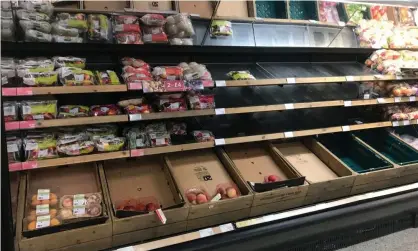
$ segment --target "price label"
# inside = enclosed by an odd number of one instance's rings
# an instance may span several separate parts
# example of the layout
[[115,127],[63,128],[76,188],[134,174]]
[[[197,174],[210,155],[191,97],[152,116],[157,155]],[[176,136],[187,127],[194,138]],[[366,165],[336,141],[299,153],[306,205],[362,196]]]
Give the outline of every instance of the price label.
[[400,75],[396,75],[396,80],[403,80],[403,77]]
[[50,196],[50,189],[38,189],[37,196],[37,200],[49,200]]
[[216,87],[225,87],[226,85],[226,81],[222,80],[217,80],[216,82],[215,80]]
[[225,108],[218,108],[216,109],[215,110],[215,114],[218,115],[224,115],[225,113]]
[[18,121],[14,121],[12,122],[5,122],[5,129],[6,131],[13,130],[19,130],[20,126],[20,123]]
[[285,139],[286,138],[290,138],[294,137],[293,132],[284,132]]
[[352,101],[344,101],[344,106],[347,107],[352,106]]
[[225,139],[221,138],[222,139],[215,139],[215,145],[225,145]]
[[409,96],[409,101],[412,102],[416,101],[416,97],[415,96],[411,96],[410,98]]
[[2,96],[16,96],[17,94],[17,89],[15,88],[2,88]]
[[292,103],[288,103],[290,104],[285,104],[286,111],[287,110],[295,109],[294,108],[294,104]]
[[50,215],[46,215],[44,216],[38,216],[36,222],[36,229],[42,228],[50,226]]
[[382,104],[382,103],[386,103],[386,100],[383,98],[377,98],[377,103]]
[[403,123],[404,126],[410,125],[410,121],[408,120],[404,120]]
[[234,228],[232,224],[233,223],[227,223],[229,224],[224,224],[219,226],[220,229],[222,233],[232,231],[234,230]]
[[374,75],[374,78],[377,79],[382,79],[385,77],[382,75]]
[[158,216],[159,219],[162,224],[166,224],[167,220],[166,216],[165,215],[161,209],[160,208],[155,211],[157,216]]
[[345,27],[346,23],[341,21],[339,21],[338,24],[339,26],[344,27]]
[[347,82],[351,82],[354,81],[354,77],[352,76],[346,76],[346,80]]
[[259,17],[255,17],[256,20],[263,20],[263,18]]
[[295,84],[296,82],[295,78],[287,78],[287,83],[290,84]]
[[16,95],[19,96],[29,96],[33,95],[33,92],[31,87],[25,87],[21,88],[16,88]]
[[207,237],[215,234],[214,233],[214,232],[212,228],[207,228],[205,229],[199,230],[200,237],[202,238]]
[[85,196],[84,194],[77,194],[73,196],[73,206],[84,206],[86,205],[86,201]]
[[135,149],[130,151],[131,155],[131,157],[137,157],[144,156],[144,149]]
[[36,208],[36,215],[39,216],[37,215],[42,215],[49,214],[49,204],[44,204],[42,205],[37,205]]
[[9,166],[9,171],[17,171],[22,170],[22,163],[10,163]]
[[165,92],[174,92],[185,91],[185,86],[183,81],[179,80],[166,80],[164,81],[163,81],[165,89]]
[[76,215],[84,215],[85,213],[85,206],[75,206],[74,204],[73,210],[73,214]]
[[364,99],[370,99],[370,94],[364,94]]
[[401,97],[395,97],[394,100],[395,103],[401,102]]
[[309,22],[314,23],[318,23],[318,21],[314,20],[309,20]]
[[133,82],[128,84],[128,89],[131,90],[142,90],[143,86],[142,88],[142,83],[140,82]]
[[350,131],[350,126],[342,126],[342,130],[343,132]]
[[30,121],[20,121],[19,124],[19,128],[22,129],[32,129],[36,127],[36,121],[32,120]]
[[395,127],[399,126],[399,121],[393,121],[392,124],[393,127]]
[[130,114],[129,116],[129,120],[132,121],[138,121],[142,120],[142,115],[140,114]]

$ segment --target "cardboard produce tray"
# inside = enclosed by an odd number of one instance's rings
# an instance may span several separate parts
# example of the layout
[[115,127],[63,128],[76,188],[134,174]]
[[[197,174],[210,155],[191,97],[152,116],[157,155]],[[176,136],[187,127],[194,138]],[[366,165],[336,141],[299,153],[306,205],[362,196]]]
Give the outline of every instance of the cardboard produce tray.
[[17,220],[17,240],[20,250],[25,251],[52,250],[71,247],[76,249],[82,246],[88,245],[86,243],[94,241],[100,243],[101,247],[110,247],[110,243],[112,232],[112,224],[108,215],[108,211],[105,201],[101,203],[102,212],[101,216],[93,218],[83,218],[61,222],[61,225],[39,229],[32,231],[27,231],[27,223],[25,219],[31,209],[27,202],[33,194],[36,194],[38,189],[49,189],[58,196],[78,194],[95,193],[99,192],[103,195],[103,183],[101,183],[99,175],[99,168],[94,164],[83,164],[71,166],[71,168],[44,169],[34,170],[30,172],[22,178],[21,183],[19,196]]
[[[240,176],[240,179],[247,184],[254,194],[254,198],[251,210],[250,216],[254,216],[302,206],[308,190],[308,185],[305,181],[305,177],[302,177],[292,169],[288,167],[272,148],[272,145],[267,143],[251,143],[237,145],[225,146],[225,151],[230,164]],[[279,181],[268,183],[264,182],[267,176],[274,175],[278,177]]]
[[193,151],[176,153],[166,155],[165,159],[170,170],[175,180],[179,187],[181,194],[186,198],[186,193],[192,189],[197,189],[204,190],[209,196],[211,200],[217,192],[219,187],[225,184],[229,187],[234,187],[239,190],[240,196],[234,198],[224,199],[218,201],[208,201],[207,203],[194,205],[186,199],[186,203],[189,205],[190,209],[188,217],[188,230],[224,223],[248,217],[253,200],[253,195],[247,186],[241,179],[227,160],[225,153],[218,149],[205,149]]
[[347,196],[351,193],[355,178],[352,171],[335,159],[330,157],[329,151],[321,144],[315,140],[310,138],[308,138],[301,141],[297,141],[286,143],[282,143],[274,144],[274,149],[287,165],[302,176],[306,176],[306,180],[309,184],[307,195],[304,203],[305,205],[330,200]]
[[[139,241],[160,237],[166,235],[178,233],[186,230],[186,222],[189,210],[172,177],[171,174],[161,156],[150,156],[136,159],[122,160],[115,160],[105,161],[103,170],[107,185],[105,196],[109,198],[111,215],[113,223],[113,245],[117,246]],[[148,200],[159,204],[167,220],[165,223],[162,223],[155,212],[140,212],[121,210],[117,208],[120,203],[129,200],[145,201]]]

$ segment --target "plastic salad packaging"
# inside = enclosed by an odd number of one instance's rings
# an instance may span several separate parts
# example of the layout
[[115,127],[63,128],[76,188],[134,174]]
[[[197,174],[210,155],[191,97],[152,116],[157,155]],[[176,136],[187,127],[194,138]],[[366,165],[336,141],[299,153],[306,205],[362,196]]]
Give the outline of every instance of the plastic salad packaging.
[[97,139],[95,139],[95,145],[97,149],[99,152],[103,152],[118,151],[123,149],[125,142],[125,138],[121,137],[116,137],[112,135],[107,135],[109,136],[101,136]]
[[82,13],[73,14],[67,13],[58,13],[56,16],[59,25],[66,28],[74,28],[79,30],[79,32],[87,31],[88,25],[87,27],[86,15]]
[[24,84],[28,86],[52,86],[57,84],[58,80],[58,73],[54,71],[50,71],[52,72],[34,72],[26,73],[23,77],[23,84]]
[[13,58],[1,58],[1,85],[12,83],[12,78],[16,76],[16,66]]
[[79,30],[75,28],[69,28],[65,26],[60,22],[54,22],[56,23],[52,23],[52,34],[55,35],[65,36],[76,37],[80,34]]
[[68,134],[64,134],[59,136],[57,142],[57,150],[60,155],[67,156],[76,156],[81,155],[88,154],[94,151],[94,149],[95,145],[93,141],[90,141],[88,136],[84,132],[82,133]]
[[19,20],[25,20],[44,21],[50,21],[50,16],[44,13],[36,12],[29,11],[24,9],[18,9],[16,12],[16,14]]
[[24,75],[28,73],[47,72],[52,72],[54,69],[54,64],[52,60],[45,58],[40,57],[38,58],[29,58],[18,60],[17,61],[17,65],[16,69],[18,77],[23,77]]
[[227,75],[230,79],[235,80],[256,80],[256,78],[248,71],[231,71],[227,73]]
[[18,103],[15,101],[5,101],[3,104],[3,108],[4,120],[5,122],[16,121],[18,120]]
[[102,116],[117,115],[121,114],[121,113],[119,109],[116,105],[112,104],[108,104],[110,105],[94,105],[90,107],[90,112],[91,116]]
[[114,71],[108,70],[104,71],[96,71],[96,75],[98,80],[99,85],[117,85],[121,84],[117,75]]
[[218,37],[229,36],[233,35],[232,24],[230,21],[219,20],[215,20],[213,21],[212,21],[210,29],[211,35],[213,37]]
[[75,67],[62,67],[58,69],[59,77],[59,79],[62,84],[66,86],[80,86],[93,85],[95,84],[95,80],[93,72]]
[[86,60],[85,58],[81,58],[68,56],[66,57],[57,56],[52,58],[55,66],[56,68],[65,67],[74,67],[82,69],[84,69],[86,64]]
[[12,163],[21,162],[21,159],[22,139],[16,136],[12,135],[7,135],[9,136],[6,136],[7,147],[8,159],[8,163]]
[[54,10],[54,8],[52,4],[48,1],[36,1],[30,0],[32,1],[20,1],[18,2],[18,6],[23,9],[31,12],[35,12],[47,14],[49,16],[51,16]]
[[183,94],[171,94],[167,95],[161,95],[155,104],[156,108],[156,110],[164,112],[185,111],[187,110],[187,105],[185,99],[182,95]]
[[187,127],[186,123],[182,122],[172,122],[168,124],[169,131],[170,135],[187,135]]
[[82,117],[86,117],[90,116],[89,113],[90,110],[89,107],[80,105],[65,105],[59,107],[59,111],[58,118],[63,118]]
[[52,28],[50,23],[45,21],[24,20],[20,20],[19,23],[22,28],[26,31],[31,29],[39,31],[45,33],[50,33]]
[[124,131],[123,135],[126,137],[129,149],[133,149],[144,148],[150,147],[150,143],[144,128],[142,127],[134,127],[130,128],[125,128]]
[[162,43],[168,42],[168,39],[166,34],[164,31],[163,27],[166,22],[166,20],[163,15],[157,14],[147,14],[142,17],[141,18],[142,23],[144,24],[143,29],[143,41],[147,43],[159,43],[164,42]]
[[88,37],[90,40],[97,41],[103,41],[107,42],[110,41],[110,22],[107,16],[100,14],[89,14],[88,17]]
[[97,125],[99,126],[90,127],[86,128],[86,132],[90,139],[90,140],[94,140],[93,141],[103,136],[113,136],[115,137],[117,130],[117,126],[113,125]]
[[177,65],[183,69],[183,79],[186,80],[212,80],[212,77],[210,73],[207,69],[205,65],[194,62],[189,63],[183,62]]
[[22,116],[23,120],[44,120],[55,119],[57,115],[57,101],[55,100],[48,100],[46,101],[22,101],[21,104],[21,108]]
[[49,133],[38,133],[34,134],[30,133],[24,138],[24,142],[23,146],[25,151],[25,159],[29,161],[33,160],[37,160],[54,158],[58,157],[56,146],[56,141],[53,134]]
[[166,146],[171,145],[171,138],[169,133],[160,131],[161,132],[149,132],[147,135],[150,141],[151,147],[155,147]]
[[51,42],[52,40],[52,35],[47,33],[39,32],[41,31],[31,30],[31,29],[25,31],[25,41],[32,42]]
[[193,45],[193,39],[190,38],[195,35],[195,32],[189,15],[184,13],[174,15],[170,16],[169,15],[166,19],[165,31],[166,31],[170,39],[170,44],[177,45]]
[[190,92],[187,97],[188,97],[189,104],[191,109],[195,110],[210,109],[215,109],[215,96],[212,94],[205,94]]
[[151,111],[151,107],[147,104],[143,104],[142,99],[143,98],[134,98],[132,99],[122,100],[118,102],[118,106],[119,106],[123,108],[126,114],[131,114],[150,113]]

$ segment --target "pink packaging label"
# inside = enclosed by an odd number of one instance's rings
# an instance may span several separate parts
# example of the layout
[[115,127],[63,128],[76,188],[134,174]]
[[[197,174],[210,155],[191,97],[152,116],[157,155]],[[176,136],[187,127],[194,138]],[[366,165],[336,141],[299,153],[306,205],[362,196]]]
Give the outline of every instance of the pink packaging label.
[[6,131],[15,130],[19,130],[20,126],[20,125],[19,121],[13,121],[11,122],[5,122],[5,129]]
[[142,83],[134,82],[133,83],[129,83],[128,85],[128,89],[131,90],[142,90]]
[[27,162],[23,162],[22,165],[22,170],[33,169],[38,168],[38,166],[37,161],[25,161]]
[[36,127],[36,121],[32,120],[28,121],[20,121],[19,127],[21,128],[19,129],[32,129]]
[[135,157],[144,156],[144,149],[133,149],[135,150],[131,150],[130,153],[131,157]]
[[202,80],[204,88],[205,87],[214,87],[214,81],[210,80]]
[[9,171],[11,172],[13,171],[17,171],[22,170],[22,163],[10,163],[9,166]]
[[33,95],[33,92],[31,87],[25,87],[21,88],[16,88],[17,90],[17,96],[28,96]]
[[2,88],[2,96],[15,96],[17,95],[17,91],[16,88]]
[[179,80],[165,80],[163,81],[165,88],[165,92],[174,92],[185,91],[185,86],[183,81]]

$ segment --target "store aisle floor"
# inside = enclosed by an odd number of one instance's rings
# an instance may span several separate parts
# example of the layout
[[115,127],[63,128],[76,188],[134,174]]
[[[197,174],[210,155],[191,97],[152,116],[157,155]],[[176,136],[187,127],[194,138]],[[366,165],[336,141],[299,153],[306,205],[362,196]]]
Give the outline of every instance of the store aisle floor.
[[338,251],[418,251],[418,228],[411,228],[409,229],[375,239],[354,245],[343,249],[339,249]]

